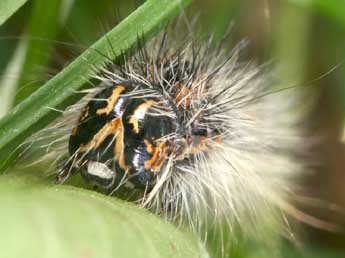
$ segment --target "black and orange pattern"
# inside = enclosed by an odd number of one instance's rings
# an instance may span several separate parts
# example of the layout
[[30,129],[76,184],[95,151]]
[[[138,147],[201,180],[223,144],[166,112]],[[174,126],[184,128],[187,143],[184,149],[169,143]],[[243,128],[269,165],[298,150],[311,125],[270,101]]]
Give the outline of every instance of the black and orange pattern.
[[79,123],[73,130],[69,142],[69,151],[70,155],[78,153],[76,158],[80,167],[89,161],[93,161],[106,163],[108,167],[116,172],[118,178],[122,178],[125,173],[131,176],[131,182],[138,187],[145,187],[154,183],[154,175],[162,166],[169,151],[166,143],[158,140],[174,131],[174,121],[165,116],[150,114],[150,108],[156,103],[154,99],[144,99],[132,98],[126,94],[130,93],[134,88],[133,86],[115,85],[105,89],[95,96],[87,105],[82,113]]

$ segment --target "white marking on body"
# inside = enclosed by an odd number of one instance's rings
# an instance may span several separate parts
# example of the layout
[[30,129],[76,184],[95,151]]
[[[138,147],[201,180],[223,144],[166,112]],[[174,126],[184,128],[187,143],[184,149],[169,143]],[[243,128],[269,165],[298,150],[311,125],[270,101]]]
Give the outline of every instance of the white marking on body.
[[96,176],[103,179],[110,179],[115,178],[116,174],[115,171],[113,171],[110,169],[103,163],[98,162],[90,161],[87,166],[87,170],[90,175]]
[[123,98],[119,98],[113,109],[116,115],[120,116],[122,115],[124,111],[122,110],[121,112],[121,108],[123,107],[124,100]]
[[139,133],[139,122],[143,120],[145,116],[147,111],[155,102],[151,100],[145,102],[138,106],[134,113],[131,117],[129,121],[133,126],[133,130],[137,133]]

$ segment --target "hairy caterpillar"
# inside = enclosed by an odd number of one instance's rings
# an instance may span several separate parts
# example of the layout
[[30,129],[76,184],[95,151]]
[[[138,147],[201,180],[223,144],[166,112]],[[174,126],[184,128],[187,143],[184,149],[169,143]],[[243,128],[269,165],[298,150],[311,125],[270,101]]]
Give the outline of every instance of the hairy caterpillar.
[[93,76],[99,82],[87,91],[88,95],[81,101],[64,112],[63,117],[48,128],[38,133],[32,140],[49,137],[46,143],[48,156],[54,157],[55,171],[59,170],[56,181],[61,184],[74,174],[81,173],[86,180],[114,195],[121,192],[144,207],[173,221],[186,222],[198,232],[206,221],[226,221],[230,226],[252,214],[247,224],[254,225],[260,210],[273,210],[272,206],[286,209],[286,196],[292,192],[292,178],[299,174],[302,168],[296,157],[303,149],[301,131],[297,124],[302,117],[289,109],[297,102],[294,90],[273,93],[271,81],[264,68],[239,59],[240,45],[230,52],[222,43],[213,48],[211,39],[204,44],[190,34],[182,40],[167,33],[159,36],[144,47],[133,57],[125,57],[122,65],[113,64]]

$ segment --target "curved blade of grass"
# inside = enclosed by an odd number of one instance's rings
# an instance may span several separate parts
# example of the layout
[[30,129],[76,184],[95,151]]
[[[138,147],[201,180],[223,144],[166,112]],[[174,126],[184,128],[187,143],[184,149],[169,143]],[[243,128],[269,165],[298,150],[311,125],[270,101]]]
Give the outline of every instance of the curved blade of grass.
[[1,0],[0,3],[0,26],[9,18],[22,6],[28,1],[26,0]]
[[11,59],[8,63],[5,71],[3,76],[1,76],[0,81],[0,118],[6,115],[9,111],[12,106],[14,99],[17,84],[19,79],[19,75],[21,71],[23,65],[25,61],[25,57],[27,48],[27,38],[22,38],[19,42],[13,55]]
[[48,257],[52,258],[57,257],[100,257],[107,258],[116,257],[129,258],[133,257],[148,258],[209,258],[206,250],[193,235],[180,231],[173,226],[154,216],[145,210],[126,202],[99,194],[93,191],[67,186],[51,186],[39,183],[36,175],[31,177],[24,173],[11,173],[11,175],[0,176],[0,202],[2,209],[0,216],[0,227],[5,234],[0,234],[0,241],[1,257],[20,257],[33,258]]
[[[124,51],[128,51],[134,48],[137,44],[138,35],[142,35],[146,40],[150,37],[166,24],[170,19],[179,14],[184,7],[192,1],[190,0],[149,0],[141,6],[117,26],[99,40],[64,69],[34,93],[18,105],[5,117],[0,122],[0,168],[4,168],[8,163],[7,159],[24,140],[38,130],[42,128],[55,119],[59,114],[55,109],[63,109],[81,97],[80,93],[75,95],[75,91],[82,88],[86,81],[91,78],[95,69],[99,69],[106,64],[109,57],[114,60],[119,57]],[[111,51],[109,51],[109,46],[110,42],[112,47]],[[100,53],[106,53],[102,56]]]
[[35,0],[32,7],[28,29],[28,42],[25,62],[22,71],[20,81],[19,79],[17,94],[15,98],[14,105],[16,105],[40,87],[41,85],[37,82],[43,79],[46,73],[47,65],[50,59],[54,44],[54,40],[59,31],[61,25],[60,18],[63,1],[59,0]]

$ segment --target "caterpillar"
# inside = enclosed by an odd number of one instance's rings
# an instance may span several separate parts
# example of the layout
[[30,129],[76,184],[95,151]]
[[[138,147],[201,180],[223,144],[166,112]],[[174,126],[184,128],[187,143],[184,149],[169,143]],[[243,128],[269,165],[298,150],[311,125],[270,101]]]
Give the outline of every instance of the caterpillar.
[[247,222],[255,226],[259,210],[272,211],[287,208],[287,196],[293,192],[293,179],[301,174],[303,166],[298,160],[298,153],[303,151],[305,144],[302,138],[302,128],[298,125],[304,114],[291,109],[300,100],[297,88],[286,91],[273,90],[273,80],[265,65],[260,66],[240,58],[243,42],[230,51],[225,45],[227,37],[216,46],[208,39],[197,38],[191,33],[182,39],[166,31],[147,44],[141,44],[138,52],[132,57],[124,56],[122,64],[113,63],[94,74],[95,86],[85,91],[87,95],[78,103],[66,109],[60,119],[36,135],[33,139],[52,137],[57,138],[45,144],[47,155],[53,157],[57,183],[64,183],[77,174],[81,174],[85,181],[111,195],[125,194],[131,200],[171,221],[186,223],[198,232],[206,221],[225,221],[229,226],[242,220],[246,214],[254,215]]

